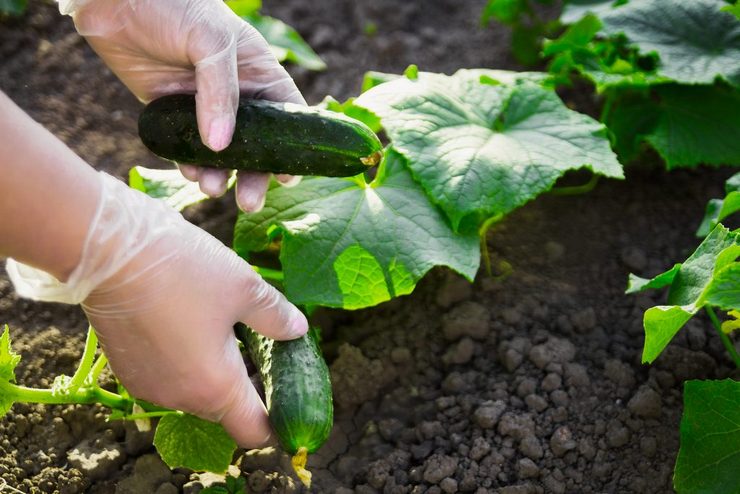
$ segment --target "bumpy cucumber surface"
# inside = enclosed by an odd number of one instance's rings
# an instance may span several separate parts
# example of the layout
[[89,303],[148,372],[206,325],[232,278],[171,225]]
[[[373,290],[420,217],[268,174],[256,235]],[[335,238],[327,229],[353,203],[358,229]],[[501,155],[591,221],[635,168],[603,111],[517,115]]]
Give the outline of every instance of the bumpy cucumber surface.
[[246,346],[251,360],[257,366],[262,379],[270,422],[283,448],[291,454],[297,454],[303,447],[309,454],[315,451],[327,440],[333,425],[333,404],[329,371],[318,346],[316,329],[312,328],[307,334],[300,338],[288,341],[275,341],[258,334],[242,324],[236,324],[235,329],[237,336]]
[[240,99],[232,142],[227,148],[217,153],[205,146],[200,138],[197,125],[194,95],[168,95],[155,100],[146,106],[139,117],[139,134],[142,141],[150,150],[161,157],[181,163],[242,170],[251,170],[298,175],[345,176],[357,175],[378,162],[381,155],[382,145],[374,132],[361,122],[339,113],[288,103],[279,103],[244,98]]

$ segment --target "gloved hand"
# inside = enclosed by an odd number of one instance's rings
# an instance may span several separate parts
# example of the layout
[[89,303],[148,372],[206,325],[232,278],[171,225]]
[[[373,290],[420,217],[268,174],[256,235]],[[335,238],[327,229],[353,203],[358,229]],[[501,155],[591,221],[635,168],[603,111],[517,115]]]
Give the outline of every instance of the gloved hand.
[[236,322],[241,321],[263,334],[278,339],[296,338],[307,331],[306,317],[274,288],[261,279],[249,265],[207,233],[191,224],[161,202],[129,188],[110,176],[100,173],[100,199],[82,250],[82,258],[65,284],[42,271],[8,260],[8,272],[19,295],[40,300],[82,304],[116,375],[134,396],[165,406],[180,409],[221,423],[241,446],[260,447],[269,439],[271,431],[265,409],[247,374],[232,329]]
[[[196,93],[196,107],[198,124],[202,141],[214,151],[220,151],[230,144],[234,129],[236,109],[240,93],[256,98],[305,104],[303,97],[286,71],[277,61],[263,37],[249,24],[237,16],[220,0],[59,0],[62,13],[72,15],[77,29],[117,76],[140,100],[147,102],[160,96],[173,93]],[[257,211],[262,207],[269,180],[269,174],[251,172],[238,173],[236,197],[238,203],[244,211]],[[212,196],[222,195],[226,190],[228,171],[183,165],[180,170],[187,179],[200,182],[201,191]],[[297,178],[278,175],[278,181],[288,185],[297,183]]]

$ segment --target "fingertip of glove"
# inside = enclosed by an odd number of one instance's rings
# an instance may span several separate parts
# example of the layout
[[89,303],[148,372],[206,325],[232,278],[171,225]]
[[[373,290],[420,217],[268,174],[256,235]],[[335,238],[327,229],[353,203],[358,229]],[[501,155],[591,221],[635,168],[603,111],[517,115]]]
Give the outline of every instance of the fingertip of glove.
[[228,172],[221,170],[204,168],[199,171],[198,178],[200,188],[202,192],[210,197],[220,197],[226,192],[228,179]]
[[301,176],[296,176],[290,175],[280,174],[275,176],[276,180],[283,186],[287,188],[294,187],[300,183],[302,178]]
[[208,133],[205,140],[205,144],[215,152],[220,152],[229,146],[233,136],[235,125],[234,117],[222,116],[218,116],[212,120],[208,127]]

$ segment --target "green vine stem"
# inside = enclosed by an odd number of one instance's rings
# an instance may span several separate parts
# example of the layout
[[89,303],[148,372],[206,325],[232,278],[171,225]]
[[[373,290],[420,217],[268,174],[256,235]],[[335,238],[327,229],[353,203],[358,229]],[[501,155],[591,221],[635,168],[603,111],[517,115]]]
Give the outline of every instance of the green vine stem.
[[252,268],[263,278],[269,280],[280,282],[284,282],[284,276],[283,271],[279,270],[256,266],[252,265]]
[[87,382],[91,385],[95,385],[98,381],[100,375],[105,368],[107,364],[107,357],[101,353],[98,358],[93,365],[89,373]]
[[89,326],[87,334],[84,348],[80,363],[70,381],[68,389],[70,393],[74,393],[83,386],[90,373],[95,357],[95,353],[97,349],[98,339],[92,326]]
[[99,403],[112,409],[127,410],[134,404],[133,400],[125,398],[118,394],[103,389],[98,387],[82,387],[71,393],[59,393],[49,389],[32,388],[8,382],[0,382],[0,393],[13,399],[18,402],[50,404],[66,404],[70,403],[79,404],[90,404]]
[[711,306],[704,306],[705,310],[709,317],[723,344],[730,355],[737,368],[740,368],[740,356],[734,346],[728,335],[725,334],[721,329],[721,324],[714,310]]
[[166,415],[178,414],[182,415],[182,412],[175,410],[165,410],[159,411],[127,414],[122,417],[123,419],[132,421],[153,418],[160,418]]
[[599,182],[600,176],[595,174],[592,174],[589,180],[585,183],[581,185],[573,186],[555,187],[550,190],[550,193],[554,195],[564,196],[575,195],[580,195],[585,194],[592,191]]
[[490,256],[488,251],[487,232],[492,226],[503,218],[503,214],[497,214],[485,220],[479,228],[478,232],[480,243],[481,254],[486,272],[489,276],[492,276],[492,272]]

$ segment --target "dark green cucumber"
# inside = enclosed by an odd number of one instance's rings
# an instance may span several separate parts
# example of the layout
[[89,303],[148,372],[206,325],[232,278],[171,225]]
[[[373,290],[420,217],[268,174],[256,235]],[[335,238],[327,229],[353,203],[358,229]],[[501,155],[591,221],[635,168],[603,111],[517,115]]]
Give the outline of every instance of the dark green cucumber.
[[252,361],[258,367],[264,387],[266,403],[271,424],[283,448],[291,454],[297,454],[303,447],[309,454],[315,451],[327,440],[333,425],[333,404],[329,371],[318,346],[316,329],[312,327],[307,334],[298,339],[286,341],[277,341],[264,337],[242,324],[236,324],[235,329],[237,336],[244,344]]
[[170,95],[154,100],[145,107],[139,117],[139,135],[144,144],[153,152],[163,158],[181,163],[240,170],[250,170],[297,175],[352,176],[361,173],[380,161],[382,145],[377,136],[363,123],[339,113],[288,103],[280,103],[242,98],[239,103],[234,134],[230,146],[219,152],[214,152],[203,144],[198,131],[194,95]]

